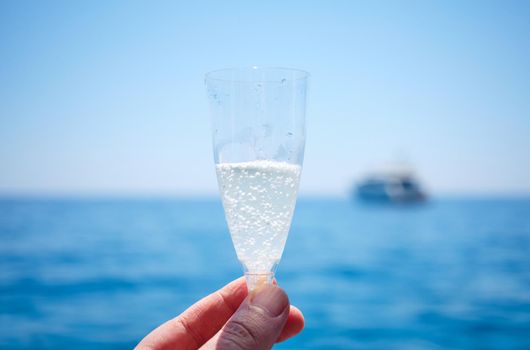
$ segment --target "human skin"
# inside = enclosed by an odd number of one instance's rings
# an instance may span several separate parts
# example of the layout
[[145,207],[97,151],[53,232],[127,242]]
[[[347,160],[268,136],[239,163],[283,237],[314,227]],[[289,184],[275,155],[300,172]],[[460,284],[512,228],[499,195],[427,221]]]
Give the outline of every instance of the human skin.
[[303,329],[304,321],[302,313],[295,307],[290,305],[286,293],[276,285],[266,285],[253,292],[249,296],[244,278],[240,278],[202,299],[175,318],[166,322],[151,332],[137,345],[136,350],[170,350],[213,349],[217,350],[236,349],[240,350],[255,349],[259,350],[269,349],[276,343],[287,339],[297,334]]

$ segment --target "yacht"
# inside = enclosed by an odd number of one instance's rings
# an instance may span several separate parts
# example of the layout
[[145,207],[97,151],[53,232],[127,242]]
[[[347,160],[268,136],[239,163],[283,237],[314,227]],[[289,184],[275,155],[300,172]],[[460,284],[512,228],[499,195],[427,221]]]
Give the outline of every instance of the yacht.
[[377,172],[367,176],[360,181],[356,186],[355,191],[356,196],[363,201],[389,203],[412,203],[425,201],[427,197],[418,180],[410,169],[401,167]]

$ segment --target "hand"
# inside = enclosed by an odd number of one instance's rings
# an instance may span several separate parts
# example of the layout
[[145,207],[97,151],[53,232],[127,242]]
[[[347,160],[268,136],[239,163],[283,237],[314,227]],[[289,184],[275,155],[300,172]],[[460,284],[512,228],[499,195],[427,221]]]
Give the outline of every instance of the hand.
[[303,315],[296,307],[290,306],[286,293],[280,288],[274,285],[267,285],[248,295],[244,277],[232,282],[216,292],[204,298],[189,308],[177,317],[163,324],[151,332],[137,345],[136,350],[163,350],[170,349],[174,350],[208,349],[224,350],[228,349],[247,350],[271,349],[275,342],[280,342],[297,334],[303,329],[304,323]]

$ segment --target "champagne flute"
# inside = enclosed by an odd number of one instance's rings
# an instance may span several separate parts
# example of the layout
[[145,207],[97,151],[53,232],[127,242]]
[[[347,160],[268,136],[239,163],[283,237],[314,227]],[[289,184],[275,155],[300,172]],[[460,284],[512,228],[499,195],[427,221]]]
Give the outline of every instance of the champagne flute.
[[264,283],[272,283],[276,269],[281,258],[290,227],[296,200],[304,154],[306,97],[309,74],[303,70],[269,67],[249,67],[217,70],[206,74],[206,82],[213,125],[213,147],[217,176],[227,223],[238,258],[243,267],[249,292]]

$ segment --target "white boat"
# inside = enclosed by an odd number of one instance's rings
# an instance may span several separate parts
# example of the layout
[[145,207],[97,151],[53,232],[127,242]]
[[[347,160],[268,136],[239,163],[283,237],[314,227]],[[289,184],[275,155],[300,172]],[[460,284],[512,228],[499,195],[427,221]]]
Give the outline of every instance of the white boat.
[[388,168],[384,170],[376,172],[363,178],[357,185],[355,189],[355,193],[358,198],[364,201],[390,203],[407,203],[422,202],[426,200],[427,196],[413,172],[409,167],[401,166]]

